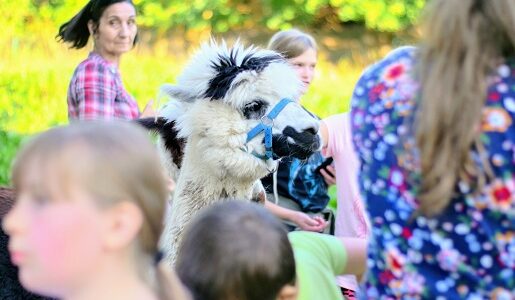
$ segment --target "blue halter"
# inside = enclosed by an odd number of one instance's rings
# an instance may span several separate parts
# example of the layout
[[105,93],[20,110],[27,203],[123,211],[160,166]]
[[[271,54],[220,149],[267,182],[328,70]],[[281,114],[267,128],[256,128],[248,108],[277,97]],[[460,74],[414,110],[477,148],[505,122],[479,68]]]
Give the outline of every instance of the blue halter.
[[286,106],[288,104],[293,101],[287,98],[283,98],[278,102],[270,112],[262,117],[259,124],[257,125],[247,133],[247,138],[245,143],[245,147],[248,142],[254,138],[263,131],[264,135],[265,155],[261,155],[253,151],[251,154],[258,158],[265,160],[272,159],[273,155],[272,146],[272,131],[274,120],[278,115]]

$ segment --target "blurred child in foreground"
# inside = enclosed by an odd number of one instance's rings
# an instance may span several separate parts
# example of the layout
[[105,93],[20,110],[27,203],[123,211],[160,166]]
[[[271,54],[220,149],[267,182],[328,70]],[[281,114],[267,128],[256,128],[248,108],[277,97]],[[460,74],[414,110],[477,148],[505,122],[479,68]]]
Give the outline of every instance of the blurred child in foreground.
[[158,260],[158,240],[161,234],[165,204],[168,192],[157,154],[145,131],[130,124],[114,122],[106,123],[89,122],[74,124],[68,127],[58,127],[41,134],[29,142],[17,156],[13,169],[13,181],[17,194],[16,203],[3,221],[3,229],[10,237],[8,249],[13,263],[19,267],[19,278],[25,288],[38,294],[63,299],[188,299],[181,285],[172,272],[165,270]]

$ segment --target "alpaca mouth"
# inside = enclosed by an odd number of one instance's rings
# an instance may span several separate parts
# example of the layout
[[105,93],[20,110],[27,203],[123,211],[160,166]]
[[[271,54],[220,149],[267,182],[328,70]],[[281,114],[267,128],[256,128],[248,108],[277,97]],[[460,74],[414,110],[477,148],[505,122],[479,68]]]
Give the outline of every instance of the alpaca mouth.
[[274,134],[272,140],[272,145],[274,154],[274,158],[278,158],[290,156],[303,160],[308,158],[320,148],[320,139],[318,135],[309,130],[298,133],[294,128],[288,126],[284,129],[283,134]]

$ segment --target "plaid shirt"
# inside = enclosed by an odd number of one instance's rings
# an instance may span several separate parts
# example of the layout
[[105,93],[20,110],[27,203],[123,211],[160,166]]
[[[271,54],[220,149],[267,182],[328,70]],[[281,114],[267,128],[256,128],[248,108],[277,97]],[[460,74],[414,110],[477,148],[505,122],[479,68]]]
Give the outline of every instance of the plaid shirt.
[[127,92],[123,86],[118,69],[115,65],[107,61],[95,52],[91,52],[86,60],[79,64],[75,71],[70,83],[68,91],[68,114],[69,120],[120,119],[136,119],[139,115],[139,110],[136,102]]

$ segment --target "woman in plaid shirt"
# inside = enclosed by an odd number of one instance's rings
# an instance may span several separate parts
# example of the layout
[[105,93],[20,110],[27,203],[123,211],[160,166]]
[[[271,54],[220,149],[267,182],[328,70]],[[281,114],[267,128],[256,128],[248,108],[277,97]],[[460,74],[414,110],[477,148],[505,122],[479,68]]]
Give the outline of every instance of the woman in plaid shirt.
[[[61,26],[57,35],[60,41],[71,43],[72,48],[80,49],[87,45],[90,34],[94,39],[94,48],[86,60],[80,63],[76,69],[70,82],[68,93],[68,120],[116,119],[134,119],[140,117],[140,112],[135,100],[124,88],[118,68],[120,57],[125,53],[132,49],[135,43],[137,31],[135,7],[131,0],[90,0],[86,6],[76,15],[72,19]],[[152,106],[146,105],[150,111]]]

